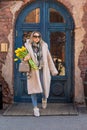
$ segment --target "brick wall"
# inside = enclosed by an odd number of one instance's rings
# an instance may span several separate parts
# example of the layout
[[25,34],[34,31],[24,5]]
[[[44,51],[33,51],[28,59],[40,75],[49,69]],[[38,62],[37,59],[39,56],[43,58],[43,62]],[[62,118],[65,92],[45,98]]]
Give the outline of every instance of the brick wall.
[[[9,43],[8,36],[10,32],[10,30],[12,27],[12,14],[10,10],[10,5],[13,3],[11,2],[1,2],[0,5],[0,44],[3,43],[7,43],[9,48]],[[2,84],[3,96],[3,102],[6,103],[11,103],[12,101],[13,96],[12,96],[8,85],[5,79],[2,75],[2,68],[3,64],[4,63],[0,62],[0,83]],[[0,60],[4,62],[5,62],[7,54],[6,52],[0,52]]]
[[83,49],[80,54],[79,57],[79,59],[78,64],[81,70],[81,75],[82,79],[84,79],[86,70],[87,70],[87,0],[83,7],[84,13],[82,20],[83,26],[83,27],[85,31],[84,37],[82,43],[83,41]]

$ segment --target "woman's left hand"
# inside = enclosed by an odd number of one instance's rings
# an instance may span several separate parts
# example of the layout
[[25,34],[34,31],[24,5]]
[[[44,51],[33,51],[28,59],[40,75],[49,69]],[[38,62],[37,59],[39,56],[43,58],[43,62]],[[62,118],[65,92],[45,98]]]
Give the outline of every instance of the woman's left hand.
[[58,71],[57,73],[54,73],[53,76],[57,76],[58,75]]

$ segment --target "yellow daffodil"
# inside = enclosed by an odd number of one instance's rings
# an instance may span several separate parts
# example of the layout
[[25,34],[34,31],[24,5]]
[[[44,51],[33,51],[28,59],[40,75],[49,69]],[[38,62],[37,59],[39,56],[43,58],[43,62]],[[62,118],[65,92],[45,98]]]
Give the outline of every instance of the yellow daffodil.
[[18,58],[15,58],[14,61],[18,61]]
[[20,51],[16,50],[15,49],[15,53],[18,53]]
[[21,55],[18,53],[16,53],[16,56],[19,57]]
[[23,45],[22,47],[22,51],[26,51],[26,49]]

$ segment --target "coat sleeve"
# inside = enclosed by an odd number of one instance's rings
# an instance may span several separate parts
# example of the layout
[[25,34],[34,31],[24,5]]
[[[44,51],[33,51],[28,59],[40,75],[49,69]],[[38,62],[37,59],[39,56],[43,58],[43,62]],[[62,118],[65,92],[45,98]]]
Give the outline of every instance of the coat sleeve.
[[[30,56],[29,51],[27,52],[29,53],[25,56],[24,61],[28,61],[31,57]],[[27,50],[28,50],[27,47],[27,43],[25,43],[25,46]]]
[[52,57],[48,49],[47,54],[48,64],[50,71],[53,77],[54,76],[58,74],[58,72],[52,59]]

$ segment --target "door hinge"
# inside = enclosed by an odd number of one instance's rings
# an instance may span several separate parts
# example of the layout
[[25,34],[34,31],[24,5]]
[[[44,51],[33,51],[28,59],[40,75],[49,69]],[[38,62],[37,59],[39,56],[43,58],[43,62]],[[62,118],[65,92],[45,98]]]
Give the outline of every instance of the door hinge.
[[18,35],[18,31],[16,29],[16,38]]
[[16,63],[16,70],[18,67],[18,63]]
[[72,37],[74,33],[72,29],[71,32],[71,37]]

